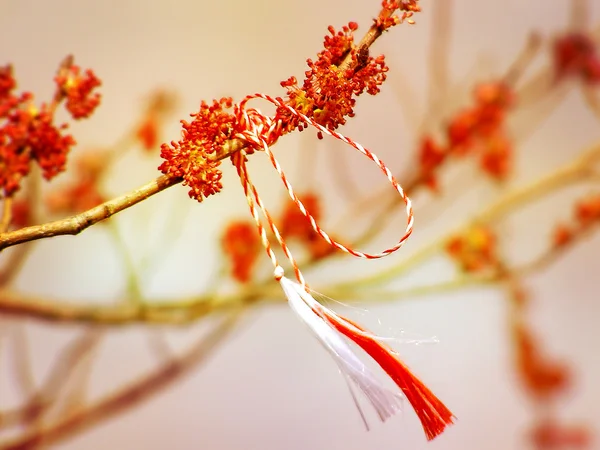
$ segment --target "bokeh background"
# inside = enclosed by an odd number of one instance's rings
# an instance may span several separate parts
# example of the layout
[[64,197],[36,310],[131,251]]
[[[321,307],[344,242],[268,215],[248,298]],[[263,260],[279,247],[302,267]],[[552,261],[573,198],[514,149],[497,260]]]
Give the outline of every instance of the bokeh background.
[[[411,299],[368,303],[368,316],[384,318],[384,331],[403,330],[417,336],[439,338],[436,345],[399,345],[401,356],[458,416],[457,424],[429,444],[409,406],[402,415],[366,433],[336,366],[283,303],[258,306],[203,365],[175,385],[140,405],[54,447],[62,449],[340,449],[526,449],[524,435],[534,414],[514,375],[504,294],[496,290],[480,288]],[[179,121],[198,108],[200,100],[262,92],[283,96],[279,82],[294,74],[301,79],[307,58],[319,52],[328,25],[340,26],[354,19],[364,32],[381,5],[376,0],[282,1],[67,1],[3,0],[0,4],[0,63],[13,63],[20,88],[33,91],[39,100],[52,97],[54,69],[66,54],[73,53],[79,65],[93,68],[102,80],[103,103],[91,120],[71,126],[80,148],[108,148],[137,121],[147,95],[160,86],[179,93],[176,109],[163,134],[166,141],[179,138]],[[138,269],[146,299],[195,295],[208,287],[220,267],[219,232],[228,221],[249,214],[235,172],[225,164],[224,191],[200,205],[188,199],[184,187],[175,187],[118,216],[117,225]],[[526,280],[533,297],[529,320],[551,353],[564,357],[576,372],[576,383],[559,409],[565,418],[597,429],[600,368],[598,321],[598,237],[594,235],[545,272]],[[376,42],[371,52],[385,54],[391,69],[380,96],[359,98],[356,115],[342,131],[377,153],[395,172],[410,173],[419,124],[428,129],[440,124],[425,117],[434,3],[448,0],[423,0],[416,26],[400,26]],[[548,39],[566,28],[572,2],[543,0],[488,2],[453,0],[448,54],[451,85],[439,115],[468,103],[473,83],[502,75],[518,55],[533,30]],[[50,239],[37,245],[13,286],[21,291],[78,302],[110,302],[121,297],[126,285],[124,262],[107,229],[97,225],[79,236]],[[515,128],[518,139],[517,166],[508,186],[518,186],[564,164],[600,137],[599,121],[587,111],[580,94],[575,90],[560,97],[561,105],[544,114],[560,100],[555,97],[524,112]],[[383,188],[385,181],[364,159],[335,142],[319,140],[311,132],[286,136],[274,148],[299,188],[316,187],[324,196],[327,207],[325,230],[354,194],[335,187],[333,172],[341,159],[364,193]],[[447,179],[446,199],[421,218],[418,210],[430,197],[417,198],[416,232],[402,252],[409,253],[464,221],[468,215],[498,196],[501,190],[468,167],[459,167]],[[107,329],[92,375],[92,397],[155,365],[156,357],[147,351],[147,328],[135,325]],[[548,243],[549,226],[566,216],[578,190],[568,190],[516,215],[501,226],[515,260],[525,260]],[[36,375],[41,380],[57,353],[81,328],[5,318],[0,322],[5,334],[25,322]],[[157,175],[158,156],[125,154],[106,181],[106,190],[117,196],[148,181]],[[251,158],[251,170],[266,203],[276,211],[285,199],[283,189],[264,157]],[[312,285],[352,273],[375,272],[391,262],[350,261],[350,256],[309,274]],[[414,271],[402,286],[450,276],[453,265],[441,256]],[[151,332],[165,335],[175,350],[183,348],[207,326],[204,322],[179,329],[155,326]],[[19,404],[14,373],[0,368],[0,407]],[[399,214],[394,226],[370,250],[382,248],[399,238],[404,222]],[[550,63],[547,49],[531,65],[532,72]],[[590,25],[600,22],[600,5],[595,3],[588,18]],[[7,344],[0,354],[0,366],[8,364],[11,350]],[[307,164],[305,158],[317,158],[317,164]]]

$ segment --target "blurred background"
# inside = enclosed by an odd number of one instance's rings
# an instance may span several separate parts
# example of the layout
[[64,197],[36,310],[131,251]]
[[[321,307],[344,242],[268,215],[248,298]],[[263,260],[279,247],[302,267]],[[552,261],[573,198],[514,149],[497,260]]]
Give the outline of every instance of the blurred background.
[[[402,414],[381,425],[370,413],[372,429],[366,432],[336,365],[286,306],[275,282],[264,290],[266,302],[253,302],[222,340],[212,334],[225,309],[220,303],[249,287],[232,279],[221,236],[229,223],[251,219],[233,167],[224,162],[223,191],[200,204],[188,198],[186,187],[176,186],[78,235],[43,240],[32,245],[17,274],[1,291],[63,305],[116,307],[134,297],[148,304],[185,301],[214,293],[216,312],[184,324],[103,323],[43,320],[26,313],[0,315],[0,412],[0,448],[35,448],[35,439],[18,447],[19,440],[59,423],[72,424],[48,447],[63,449],[200,449],[361,449],[370,448],[451,449],[600,448],[597,438],[599,358],[597,254],[600,242],[593,230],[555,255],[557,224],[571,222],[580,202],[596,193],[598,176],[571,182],[541,183],[542,194],[529,186],[571,164],[600,140],[598,88],[575,75],[557,82],[553,49],[557,38],[577,32],[599,42],[600,5],[592,1],[527,1],[423,0],[415,25],[392,28],[371,47],[371,55],[385,54],[390,70],[379,95],[359,97],[355,116],[340,131],[381,156],[403,183],[422,169],[418,153],[425,135],[443,141],[446,128],[456,113],[474,104],[473,90],[479,83],[499,81],[516,66],[515,109],[508,114],[506,126],[514,157],[511,172],[500,180],[488,177],[475,160],[454,160],[439,172],[437,193],[424,186],[415,192],[415,234],[398,253],[378,261],[364,261],[341,255],[306,269],[305,275],[313,288],[359,308],[349,312],[378,332],[399,337],[395,346],[402,358],[457,416],[456,424],[432,442],[426,442],[416,416],[407,403]],[[39,103],[53,98],[55,69],[68,53],[102,80],[102,103],[90,120],[69,126],[78,144],[71,158],[89,151],[122,150],[102,179],[100,190],[106,199],[128,192],[158,176],[160,143],[180,139],[180,121],[196,111],[201,101],[230,95],[236,101],[254,92],[285,96],[279,82],[295,74],[301,81],[307,61],[320,51],[327,26],[359,22],[359,39],[380,10],[380,1],[140,1],[103,2],[4,0],[0,3],[0,64],[12,63],[19,90],[32,91]],[[309,131],[284,136],[273,149],[298,190],[319,195],[323,229],[350,239],[377,223],[377,205],[360,203],[360,199],[389,199],[394,195],[381,173],[356,151]],[[492,207],[486,225],[496,238],[469,244],[493,273],[466,269],[460,251],[449,248],[453,233]],[[278,215],[287,208],[284,189],[264,154],[251,157],[249,168],[267,206]],[[556,362],[556,392],[540,394],[523,361],[536,352]],[[142,124],[158,91],[163,93],[158,141],[149,151],[130,134]],[[399,204],[384,227],[361,250],[380,251],[400,239],[406,222]],[[12,416],[47,384],[67,386],[48,411]],[[119,404],[86,412],[86,408],[162,368],[165,380],[133,391]],[[334,288],[338,283],[392,270],[396,273],[357,293]],[[65,355],[74,344],[86,349],[86,361],[72,375],[54,369],[71,361]],[[43,187],[44,197],[74,177],[69,171]],[[255,278],[269,279],[269,260],[260,252]],[[550,252],[550,262],[520,275],[520,268]],[[516,267],[509,277],[494,277],[499,267]],[[438,339],[434,345],[411,345],[405,337],[418,340]],[[68,215],[38,212],[44,221]],[[257,101],[252,105],[272,114],[271,106]],[[520,206],[502,209],[505,199]],[[521,204],[516,194],[533,195]],[[6,262],[14,248],[0,255]],[[522,323],[528,333],[514,332]],[[61,110],[56,120],[68,120]]]

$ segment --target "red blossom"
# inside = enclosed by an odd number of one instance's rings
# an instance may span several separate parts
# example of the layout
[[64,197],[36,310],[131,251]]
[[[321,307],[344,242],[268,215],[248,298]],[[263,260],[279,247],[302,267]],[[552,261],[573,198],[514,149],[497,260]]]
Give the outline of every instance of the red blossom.
[[31,215],[32,213],[30,204],[28,199],[18,199],[13,202],[12,206],[11,217],[11,225],[16,228],[21,228],[29,225],[31,221]]
[[98,93],[92,93],[93,90],[101,85],[101,81],[97,78],[93,71],[88,69],[83,74],[77,65],[72,65],[66,70],[61,72],[55,79],[58,86],[66,96],[66,108],[74,119],[80,119],[89,117],[100,103],[101,95]]
[[2,188],[4,196],[8,197],[14,194],[19,189],[21,180],[24,177],[29,173],[30,167],[29,168],[30,160],[29,154],[25,151],[20,151],[11,146],[5,145],[0,145],[0,185]]
[[435,143],[429,135],[424,137],[419,151],[421,174],[425,182],[437,190],[437,179],[434,172],[445,160],[447,156],[464,156],[470,153],[476,153],[479,157],[481,168],[489,175],[498,180],[503,180],[509,175],[512,167],[513,149],[505,128],[506,115],[508,110],[514,105],[515,100],[513,90],[505,82],[488,82],[477,85],[473,91],[475,105],[458,111],[449,121],[446,132],[447,140],[446,148]]
[[582,233],[586,231],[591,226],[600,222],[600,194],[589,194],[576,202],[573,208],[573,221],[570,225],[561,224],[556,227],[551,238],[553,247],[558,248],[568,245],[570,243]]
[[[295,239],[302,243],[307,249],[311,256],[316,259],[321,258],[336,250],[331,245],[324,240],[314,230],[309,220],[301,212],[298,208],[295,203],[287,203],[282,215],[280,230],[283,236],[287,239]],[[320,220],[322,214],[321,209],[321,202],[318,195],[312,192],[308,192],[298,196],[300,200],[316,221]]]
[[221,244],[224,252],[227,256],[231,265],[233,278],[240,283],[246,283],[250,281],[258,258],[261,247],[261,243],[255,227],[252,223],[243,221],[236,221],[229,224],[226,228],[221,239]]
[[[382,10],[379,16],[374,21],[379,30],[384,31],[389,28],[405,21],[412,23],[411,18],[415,12],[419,12],[421,10],[417,0],[382,0]],[[403,11],[400,17],[393,14],[397,10]]]
[[[304,239],[315,234],[310,222],[306,216],[304,216],[295,203],[287,202],[282,215],[280,230],[282,234],[287,238],[297,238]],[[298,197],[305,207],[318,222],[321,216],[320,199],[315,193],[309,192],[300,195]]]
[[512,90],[503,82],[488,82],[477,85],[474,92],[477,107],[477,133],[484,136],[497,133],[503,127],[507,110],[513,106],[515,102],[515,96]]
[[12,74],[12,66],[8,65],[0,68],[0,100],[4,100],[16,86],[16,83]]
[[144,150],[148,152],[154,150],[157,146],[159,141],[160,127],[163,116],[173,108],[176,100],[173,94],[164,90],[158,90],[150,96],[148,104],[135,132],[135,136],[141,144]]
[[590,432],[586,427],[578,425],[563,425],[547,419],[535,426],[530,435],[530,437],[535,449],[542,450],[583,449],[590,448],[592,439]]
[[544,398],[562,391],[567,387],[570,381],[570,375],[568,368],[565,364],[549,360],[542,352],[530,331],[526,329],[524,325],[516,325],[514,329],[514,333],[516,344],[517,356],[517,366],[520,375],[525,387],[534,395],[541,398]]
[[447,156],[447,150],[439,145],[431,136],[425,136],[421,141],[418,152],[419,162],[421,168],[421,172],[425,182],[432,190],[436,191],[438,187],[437,178],[434,171],[443,163]]
[[575,207],[575,216],[578,222],[581,227],[586,227],[590,225],[594,222],[600,220],[600,195],[597,194],[588,196],[577,203]]
[[502,133],[499,132],[484,140],[480,159],[480,163],[483,170],[492,177],[498,180],[503,180],[509,175],[512,164],[513,149],[510,140]]
[[490,82],[477,85],[474,90],[475,106],[461,111],[451,119],[448,129],[448,139],[452,151],[458,154],[464,154],[473,148],[473,144],[482,137],[486,137],[503,131],[506,112],[514,103],[514,94],[508,86],[501,82]]
[[586,34],[574,32],[560,37],[555,41],[553,49],[554,62],[556,77],[560,79],[570,76],[580,76],[584,82],[591,84],[600,83],[600,56],[597,51],[597,47],[594,41]]
[[513,105],[515,100],[513,91],[508,85],[503,82],[487,82],[485,83],[481,83],[477,85],[474,91],[474,96],[478,105],[483,106],[494,106],[498,108],[505,109]]
[[5,196],[10,196],[19,189],[21,179],[29,173],[31,159],[36,160],[42,169],[43,175],[48,181],[65,169],[67,153],[75,143],[71,136],[62,134],[63,127],[57,128],[52,122],[52,117],[46,110],[39,113],[18,109],[9,114],[4,123],[0,128],[0,184]]
[[[58,126],[54,123],[53,108],[44,104],[39,108],[33,105],[33,95],[27,91],[17,96],[12,92],[16,86],[11,67],[0,68],[0,189],[4,196],[11,196],[19,189],[21,181],[29,173],[31,161],[36,161],[42,170],[45,179],[50,180],[65,169],[68,153],[75,143],[73,137],[65,133],[66,124]],[[87,117],[98,104],[98,94],[90,96],[91,90],[99,85],[99,81],[90,70],[83,76],[79,76],[79,69],[75,66],[71,66],[67,69],[61,68],[56,80],[62,93],[67,96],[67,108],[75,118]]]
[[437,168],[444,160],[447,154],[446,149],[441,146],[430,136],[425,136],[421,141],[419,148],[419,162],[423,172],[428,173]]
[[498,259],[496,245],[496,237],[489,228],[479,226],[473,228],[461,235],[451,238],[446,246],[446,250],[452,258],[458,263],[465,272],[477,272],[496,267],[498,263]]
[[464,156],[475,151],[479,156],[481,168],[489,175],[498,180],[503,180],[508,176],[512,167],[513,148],[505,130],[505,121],[507,110],[514,105],[514,94],[510,87],[503,82],[489,82],[478,84],[473,91],[475,105],[458,111],[449,121],[446,132],[447,140],[446,146],[438,145],[431,136],[424,136],[420,144],[419,157],[421,175],[426,183],[437,191],[437,180],[435,172],[448,156]]
[[460,155],[464,155],[472,148],[475,132],[479,117],[477,109],[467,109],[459,112],[452,118],[448,126],[448,136],[449,146],[453,153]]
[[161,157],[165,160],[158,169],[167,175],[183,178],[183,184],[190,187],[189,196],[200,202],[205,198],[219,192],[222,187],[220,180],[223,173],[218,169],[220,161],[213,159],[223,145],[236,131],[236,116],[225,110],[233,107],[232,98],[222,98],[218,101],[214,100],[212,105],[202,102],[198,113],[192,114],[192,122],[183,121],[182,141],[163,144],[161,148]]
[[63,125],[59,128],[52,123],[53,118],[48,111],[43,111],[31,121],[27,141],[27,145],[31,150],[31,154],[41,167],[43,175],[46,180],[50,180],[58,174],[65,170],[68,152],[75,143],[75,141],[71,135],[63,135],[60,131],[65,129],[67,125]]
[[552,238],[552,243],[554,247],[561,247],[565,246],[571,242],[574,236],[574,231],[566,225],[560,225],[555,228]]
[[155,116],[149,114],[144,120],[138,127],[136,131],[136,137],[140,142],[145,151],[150,151],[155,148],[158,142],[158,122]]
[[[324,50],[318,54],[317,60],[307,59],[309,70],[305,72],[306,77],[301,87],[298,86],[296,78],[291,77],[280,84],[288,90],[288,104],[301,113],[316,120],[320,124],[332,130],[346,123],[346,117],[354,117],[355,98],[365,92],[375,96],[379,91],[379,86],[385,81],[388,68],[382,55],[376,58],[369,56],[367,48],[357,48],[354,44],[354,33],[359,26],[354,22],[350,22],[338,32],[331,25],[328,29],[330,33],[324,40]],[[297,127],[302,131],[303,125],[301,120],[292,115],[284,108],[279,108],[276,115],[288,125],[287,132]],[[352,62],[349,69],[341,69],[342,63],[346,58],[350,58]]]

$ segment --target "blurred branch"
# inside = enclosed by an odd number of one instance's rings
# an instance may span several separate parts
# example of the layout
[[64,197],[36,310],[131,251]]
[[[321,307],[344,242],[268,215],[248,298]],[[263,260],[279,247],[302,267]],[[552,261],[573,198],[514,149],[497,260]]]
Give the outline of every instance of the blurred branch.
[[31,360],[32,360],[28,337],[24,329],[24,325],[20,324],[15,324],[13,328],[13,366],[15,373],[16,384],[22,393],[27,396],[31,395],[36,389]]
[[543,271],[559,260],[566,253],[592,235],[600,230],[599,226],[590,226],[582,232],[576,233],[567,244],[559,246],[551,246],[530,261],[525,263],[507,267],[503,266],[497,270],[480,274],[472,274],[464,273],[453,279],[404,289],[382,289],[372,288],[365,290],[348,289],[343,287],[324,288],[323,293],[326,297],[359,300],[363,302],[375,302],[396,301],[418,297],[439,294],[474,287],[490,286],[497,283],[510,282],[517,276],[521,278]]
[[[125,302],[110,306],[83,306],[79,304],[68,304],[41,298],[24,296],[7,290],[0,292],[0,313],[15,315],[24,315],[43,320],[77,322],[89,322],[116,325],[122,325],[137,322],[173,324],[188,323],[218,310],[226,309],[259,301],[272,296],[274,284],[268,280],[260,284],[252,285],[237,293],[220,296],[215,294],[196,297],[190,301],[177,302],[168,300],[136,305]],[[398,264],[372,275],[357,278],[328,287],[330,289],[350,292],[356,289],[362,289],[395,278],[437,252],[443,247],[447,239],[476,224],[496,222],[516,209],[574,183],[585,181],[597,173],[594,165],[600,157],[600,146],[595,146],[579,156],[576,160],[552,173],[525,186],[508,193],[476,215],[463,226],[436,241],[431,242]]]
[[180,379],[205,360],[216,347],[231,331],[242,315],[243,309],[238,309],[221,320],[208,335],[203,337],[180,357],[174,358],[166,364],[126,386],[106,396],[97,402],[51,424],[40,429],[25,433],[18,438],[0,444],[0,450],[23,450],[32,448],[39,445],[48,445],[55,443],[68,436],[72,436],[89,428],[106,419],[111,418],[143,402]]
[[125,299],[115,305],[89,306],[84,302],[71,304],[57,300],[25,295],[10,291],[0,291],[0,313],[15,316],[25,316],[41,320],[56,322],[79,322],[118,326],[130,325],[134,323],[163,324],[177,325],[190,323],[217,311],[236,309],[243,305],[251,304],[264,298],[264,294],[270,291],[264,286],[257,286],[246,289],[241,293],[219,296],[215,294],[201,295],[188,300],[178,301],[167,300],[136,304],[129,299]]
[[[97,345],[100,339],[100,334],[96,331],[87,331],[79,337],[74,339],[57,357],[54,361],[51,369],[43,385],[39,391],[35,392],[35,387],[31,385],[31,399],[22,407],[12,410],[0,412],[0,430],[22,424],[37,420],[45,411],[52,406],[60,394],[61,390],[67,386],[72,373],[76,370],[85,355],[89,353],[93,347]],[[29,357],[28,351],[23,357]]]
[[[430,119],[438,112],[450,85],[450,77],[449,62],[451,55],[450,47],[451,43],[453,15],[454,6],[452,0],[448,0],[440,2],[436,2],[431,5],[432,22],[431,29],[430,47],[427,52],[428,62],[428,85],[427,92],[429,96],[427,103],[425,118]],[[423,129],[428,120],[424,120],[418,129],[418,135],[422,134]]]
[[340,283],[332,287],[335,289],[350,290],[368,287],[396,278],[409,269],[444,247],[445,242],[452,236],[459,235],[462,231],[467,230],[474,225],[494,222],[495,223],[513,211],[535,200],[545,197],[558,190],[575,183],[585,181],[597,174],[594,164],[600,159],[600,144],[582,154],[573,162],[562,167],[548,175],[529,184],[506,194],[476,215],[463,226],[447,234],[438,240],[428,244],[409,257],[398,264],[374,274],[363,277],[357,277],[351,281]]

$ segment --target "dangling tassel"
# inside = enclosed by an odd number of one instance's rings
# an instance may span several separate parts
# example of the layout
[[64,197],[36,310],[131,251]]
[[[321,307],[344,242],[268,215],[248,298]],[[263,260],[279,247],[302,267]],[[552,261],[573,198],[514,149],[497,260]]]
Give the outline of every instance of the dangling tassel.
[[[399,359],[396,352],[384,344],[377,337],[361,326],[350,320],[340,316],[318,303],[301,285],[281,276],[279,280],[292,309],[308,327],[335,359],[343,373],[359,387],[370,401],[383,421],[399,409],[398,397],[381,385],[374,375],[355,354],[336,331],[356,343],[376,361],[402,391],[412,406],[421,422],[428,440],[431,440],[443,432],[447,425],[453,424],[454,415]],[[364,418],[358,404],[359,411]]]
[[453,423],[454,415],[410,370],[398,357],[396,352],[384,344],[366,329],[352,321],[338,315],[319,305],[319,309],[324,318],[338,331],[358,345],[376,361],[380,366],[393,380],[402,391],[414,409],[422,425],[428,440],[432,440],[444,431],[447,426]]
[[[333,327],[310,307],[309,303],[317,302],[304,289],[301,285],[281,276],[279,280],[291,308],[308,327],[313,334],[331,355],[346,378],[355,384],[365,395],[376,411],[380,419],[384,421],[401,410],[401,396],[387,389],[376,377],[372,372],[357,356],[349,346]],[[349,386],[353,397],[365,424],[368,427],[365,417],[350,385]]]
[[[354,256],[369,259],[382,258],[398,250],[413,232],[413,211],[411,201],[385,164],[374,154],[359,144],[336,132],[324,127],[278,100],[261,94],[255,94],[244,99],[239,110],[247,129],[237,137],[250,143],[252,150],[265,150],[291,198],[310,222],[316,233],[332,246]],[[405,203],[407,215],[406,231],[396,245],[376,254],[369,254],[349,248],[334,240],[318,226],[314,218],[298,198],[277,160],[269,149],[270,141],[264,134],[266,122],[252,120],[261,115],[247,113],[243,107],[249,99],[260,97],[288,110],[323,133],[330,135],[350,145],[374,162],[383,172]],[[381,339],[349,320],[337,315],[320,304],[308,293],[301,271],[249,178],[243,154],[239,153],[232,156],[232,161],[238,172],[249,206],[265,248],[275,268],[275,279],[280,282],[292,309],[309,328],[334,358],[345,376],[361,389],[378,413],[381,420],[385,420],[400,409],[399,397],[381,385],[336,331],[353,341],[369,354],[394,381],[410,402],[421,422],[428,440],[433,439],[444,431],[447,425],[453,423],[454,415],[399,359],[396,352],[382,343]],[[299,283],[295,283],[283,277],[283,270],[278,263],[258,214],[257,206],[265,217],[277,241],[293,267]],[[364,416],[351,388],[354,400],[364,421]],[[276,124],[271,123],[266,129],[273,130]]]

